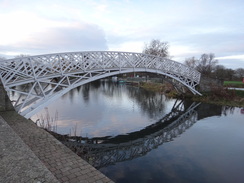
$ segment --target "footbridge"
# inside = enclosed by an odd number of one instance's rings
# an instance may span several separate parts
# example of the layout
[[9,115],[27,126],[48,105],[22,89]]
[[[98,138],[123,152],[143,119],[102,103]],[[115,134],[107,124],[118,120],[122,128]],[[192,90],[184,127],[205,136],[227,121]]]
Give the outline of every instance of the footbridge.
[[99,168],[113,164],[117,162],[120,162],[140,157],[146,154],[164,143],[169,142],[184,132],[196,123],[198,115],[196,109],[201,103],[193,103],[187,106],[182,101],[175,104],[170,112],[157,122],[139,131],[138,131],[123,135],[119,135],[114,137],[99,137],[90,139],[81,137],[72,137],[61,135],[51,132],[55,137],[92,165],[97,168]]
[[93,51],[89,52],[75,52],[51,54],[24,57],[6,60],[0,62],[0,79],[12,102],[16,111],[26,118],[30,117],[56,99],[72,89],[82,85],[96,80],[115,75],[134,72],[147,72],[160,74],[172,78],[186,87],[193,93],[196,94],[201,95],[196,89],[196,87],[200,81],[201,74],[197,71],[185,65],[166,58],[159,57],[152,55],[148,55],[140,53],[101,51]]

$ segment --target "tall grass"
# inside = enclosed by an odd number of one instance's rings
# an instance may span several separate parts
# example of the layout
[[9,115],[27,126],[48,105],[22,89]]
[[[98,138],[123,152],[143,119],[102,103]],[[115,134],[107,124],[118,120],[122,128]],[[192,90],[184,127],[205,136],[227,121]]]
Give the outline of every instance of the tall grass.
[[47,107],[46,109],[45,107],[45,114],[41,114],[39,118],[37,119],[35,123],[40,127],[45,129],[49,131],[57,132],[57,127],[58,113],[56,110],[55,115],[54,117],[51,117],[49,112]]
[[[57,133],[57,125],[58,117],[58,113],[56,110],[55,115],[54,117],[51,117],[50,112],[49,114],[48,108],[45,108],[45,113],[40,115],[39,117],[38,115],[38,118],[35,123],[40,127],[50,132],[54,132]],[[77,130],[78,128],[77,123],[69,130],[69,134],[66,134],[71,137],[74,136],[72,137],[77,137],[78,135]]]

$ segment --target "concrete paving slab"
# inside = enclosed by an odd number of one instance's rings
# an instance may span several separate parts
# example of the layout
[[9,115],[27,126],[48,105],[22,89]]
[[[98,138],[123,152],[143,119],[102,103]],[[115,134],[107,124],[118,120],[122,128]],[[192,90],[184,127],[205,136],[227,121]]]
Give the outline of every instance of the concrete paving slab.
[[[40,160],[45,166],[55,177],[59,182],[72,182],[76,183],[83,182],[92,182],[111,183],[114,182],[89,164],[84,160],[56,139],[53,136],[43,129],[40,128],[32,122],[34,121],[28,120],[21,116],[15,111],[7,111],[3,112],[0,112],[0,115],[20,138]],[[14,164],[18,162],[18,153],[16,156],[17,160],[9,167],[9,175],[12,171],[11,168]],[[6,142],[7,141],[5,136],[7,131],[1,133],[0,138],[4,138]],[[1,145],[6,149],[8,143],[4,142],[5,143]],[[5,177],[6,172],[0,172]],[[9,153],[6,150],[5,156]],[[17,151],[18,148],[14,150]],[[23,151],[26,149],[24,147]]]
[[21,183],[60,183],[54,176],[44,165],[39,159],[29,148],[7,123],[0,115],[0,174],[0,183],[12,183],[16,182]]

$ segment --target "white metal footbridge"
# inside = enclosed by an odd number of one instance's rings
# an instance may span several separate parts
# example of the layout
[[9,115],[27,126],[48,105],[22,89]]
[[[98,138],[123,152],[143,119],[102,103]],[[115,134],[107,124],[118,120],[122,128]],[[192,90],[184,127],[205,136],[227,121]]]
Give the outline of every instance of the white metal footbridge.
[[23,57],[1,61],[0,64],[0,79],[12,102],[16,110],[27,119],[56,99],[72,89],[82,85],[96,80],[115,75],[134,72],[147,72],[160,74],[172,78],[185,86],[195,94],[202,95],[194,88],[199,84],[201,75],[199,72],[185,65],[172,60],[152,55],[148,55],[140,53],[101,51],[93,51],[89,52],[75,52],[51,54]]

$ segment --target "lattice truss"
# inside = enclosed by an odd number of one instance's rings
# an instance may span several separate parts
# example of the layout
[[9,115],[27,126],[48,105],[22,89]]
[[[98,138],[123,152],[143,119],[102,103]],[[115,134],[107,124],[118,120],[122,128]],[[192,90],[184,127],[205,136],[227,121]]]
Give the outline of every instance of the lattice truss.
[[119,52],[113,52],[106,51],[102,52],[82,52],[64,53],[34,56],[11,59],[0,62],[0,78],[13,103],[16,110],[22,115],[28,118],[57,98],[61,96],[65,93],[76,87],[92,81],[117,74],[133,72],[150,72],[165,75],[172,78],[186,86],[195,94],[200,94],[195,88],[199,83],[201,75],[199,72],[180,63],[164,58],[157,57],[152,55],[147,55],[139,53]]
[[[186,131],[188,129],[197,122],[197,111],[195,110],[199,105],[201,103],[194,103],[186,109],[184,108],[183,103],[181,103],[173,109],[171,112],[164,117],[158,122],[152,125],[152,126],[156,125],[159,130],[153,133],[128,142],[117,144],[84,144],[77,142],[73,141],[67,141],[63,143],[70,148],[76,150],[76,153],[81,155],[81,157],[85,159],[96,168],[100,168],[112,164],[136,158],[146,154],[164,143],[172,141],[175,138]],[[158,124],[169,123],[166,127],[162,128],[163,129],[158,128]]]

